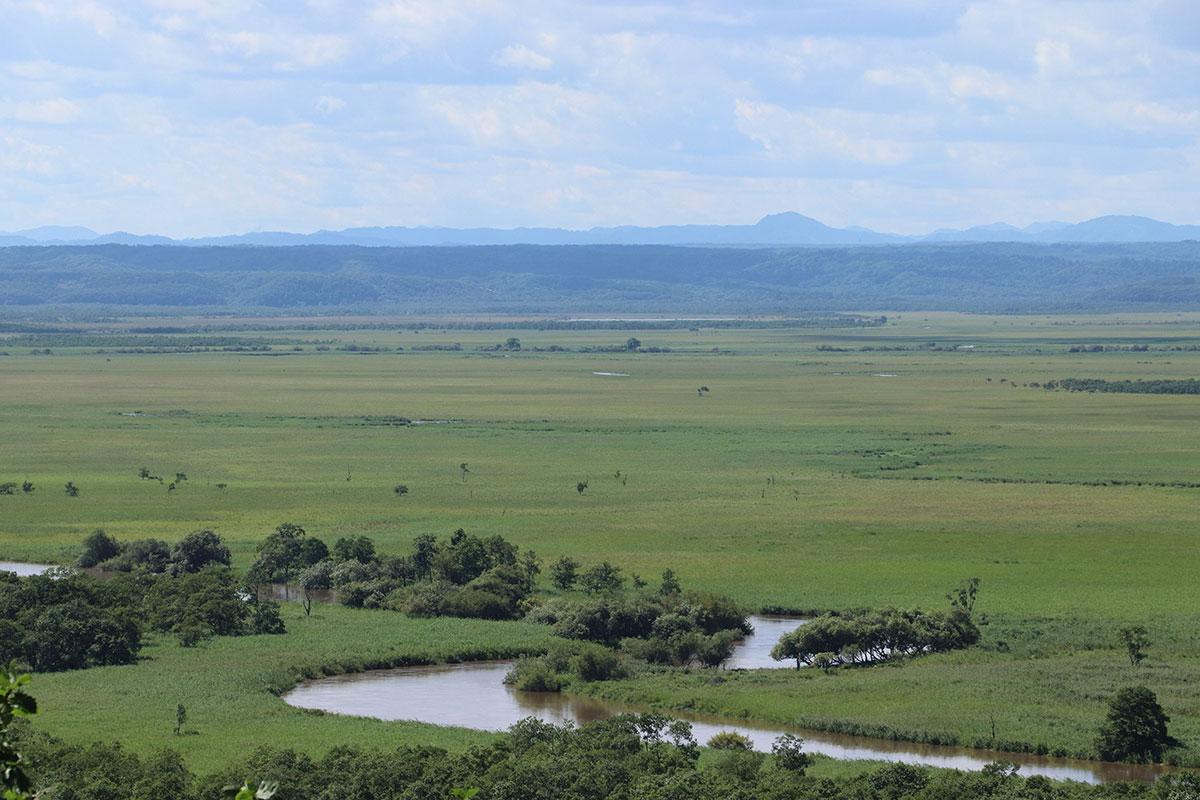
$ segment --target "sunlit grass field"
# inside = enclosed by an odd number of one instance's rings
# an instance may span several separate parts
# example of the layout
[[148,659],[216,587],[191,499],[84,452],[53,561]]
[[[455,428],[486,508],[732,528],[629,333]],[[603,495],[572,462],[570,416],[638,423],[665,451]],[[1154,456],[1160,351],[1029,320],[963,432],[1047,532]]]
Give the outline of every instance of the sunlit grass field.
[[[668,566],[690,587],[728,593],[751,608],[803,611],[885,605],[941,607],[945,593],[972,576],[982,579],[977,609],[990,617],[984,643],[1010,638],[1020,645],[994,659],[1072,657],[1080,630],[1119,667],[1115,628],[1137,622],[1151,629],[1151,659],[1191,659],[1200,629],[1200,566],[1195,539],[1200,489],[1151,485],[1200,482],[1200,396],[1053,393],[1026,385],[1064,378],[1196,378],[1200,372],[1198,315],[1038,318],[905,313],[884,327],[657,330],[298,330],[242,334],[284,340],[270,353],[126,354],[58,346],[50,356],[0,343],[0,482],[32,480],[35,493],[0,497],[0,558],[70,562],[85,534],[98,527],[124,540],[149,536],[174,541],[193,529],[212,528],[228,540],[239,568],[250,564],[255,543],[286,520],[329,542],[353,533],[371,536],[382,551],[405,551],[417,534],[500,534],[550,561],[565,553],[588,564],[607,559],[652,582]],[[894,681],[863,676],[859,701],[848,706],[816,705],[813,715],[835,714],[914,730],[924,727],[917,709],[883,714]],[[533,348],[623,345],[631,335],[665,353],[533,352]],[[92,723],[47,713],[45,725],[79,733]],[[188,475],[175,491],[137,476],[142,466],[169,482],[178,471]],[[1004,627],[1048,630],[1041,642],[998,633]],[[1185,691],[1173,716],[1200,719],[1200,709]],[[1070,354],[1070,347],[1098,345],[1148,350]],[[477,351],[518,336],[520,352]],[[974,660],[956,674],[968,685],[980,676]],[[352,343],[388,351],[357,354],[336,349]],[[459,351],[413,351],[413,346],[457,344]],[[388,425],[396,417],[428,422],[416,425]],[[67,480],[80,487],[78,498],[62,492]],[[1092,697],[1094,719],[1103,715],[1102,699]]]

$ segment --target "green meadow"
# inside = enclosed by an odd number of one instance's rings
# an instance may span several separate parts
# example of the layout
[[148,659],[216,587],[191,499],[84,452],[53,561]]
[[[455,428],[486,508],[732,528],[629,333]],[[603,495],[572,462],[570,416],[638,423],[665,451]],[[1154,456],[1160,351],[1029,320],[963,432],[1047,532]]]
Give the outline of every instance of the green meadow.
[[[606,559],[652,582],[670,567],[687,587],[727,593],[751,608],[801,612],[886,605],[942,607],[947,592],[973,576],[982,580],[976,610],[989,619],[979,648],[890,668],[821,675],[780,672],[713,687],[702,679],[653,677],[602,688],[613,696],[826,725],[850,723],[902,733],[948,732],[969,745],[996,721],[998,738],[1085,751],[1114,688],[1143,682],[1159,693],[1178,737],[1200,745],[1199,673],[1200,569],[1195,539],[1200,477],[1200,397],[1052,392],[1027,385],[1065,378],[1194,378],[1200,375],[1200,315],[1140,314],[1051,318],[904,313],[883,327],[641,330],[411,330],[406,328],[233,331],[219,335],[274,341],[271,352],[124,353],[79,339],[35,355],[27,344],[0,343],[0,481],[30,481],[36,491],[0,497],[0,559],[71,562],[85,534],[98,527],[117,537],[175,539],[202,527],[217,531],[234,550],[235,568],[249,565],[256,543],[286,520],[331,543],[341,536],[368,534],[382,551],[405,551],[418,534],[499,534],[550,562],[565,553],[587,564]],[[396,651],[445,661],[471,649],[434,624],[421,634],[399,615],[324,609],[325,622],[294,619],[288,636],[212,642],[194,650],[156,644],[143,665],[35,678],[46,711],[38,726],[73,739],[117,738],[139,749],[162,743],[149,720],[169,730],[177,693],[203,691],[179,676],[212,672],[225,702],[200,733],[235,725],[237,702],[256,720],[243,739],[292,745],[428,737],[418,726],[316,717],[286,707],[267,690],[284,677],[333,663],[303,637],[337,617],[338,649],[350,667],[379,663],[375,625],[396,626]],[[1117,645],[1116,629],[1144,623],[1153,641],[1146,665],[1134,671]],[[188,759],[212,767],[231,751],[180,736]],[[577,352],[584,347],[622,346],[629,337],[670,352]],[[536,650],[541,634],[516,625],[497,639]],[[188,477],[174,489],[137,477],[142,466],[169,481],[179,471]],[[480,351],[518,336],[521,351]],[[478,734],[442,733],[450,745]]]

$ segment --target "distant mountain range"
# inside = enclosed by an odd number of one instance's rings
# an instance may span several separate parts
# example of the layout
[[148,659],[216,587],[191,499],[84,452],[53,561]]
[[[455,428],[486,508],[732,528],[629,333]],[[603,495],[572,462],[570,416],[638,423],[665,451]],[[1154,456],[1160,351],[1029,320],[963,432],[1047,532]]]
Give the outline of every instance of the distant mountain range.
[[48,226],[8,233],[0,232],[0,246],[125,244],[132,245],[217,246],[247,245],[268,246],[319,245],[353,245],[373,247],[492,245],[532,244],[537,245],[694,245],[740,247],[888,245],[905,244],[999,242],[1042,243],[1119,243],[1200,241],[1200,225],[1178,225],[1138,216],[1104,216],[1074,224],[1062,222],[1037,222],[1020,229],[1002,222],[961,230],[942,229],[921,237],[876,232],[862,227],[833,228],[794,211],[766,216],[754,225],[694,225],[647,227],[623,226],[573,230],[554,228],[512,228],[364,227],[307,234],[268,232],[177,240],[158,235],[138,235],[120,232],[101,235],[85,227]]

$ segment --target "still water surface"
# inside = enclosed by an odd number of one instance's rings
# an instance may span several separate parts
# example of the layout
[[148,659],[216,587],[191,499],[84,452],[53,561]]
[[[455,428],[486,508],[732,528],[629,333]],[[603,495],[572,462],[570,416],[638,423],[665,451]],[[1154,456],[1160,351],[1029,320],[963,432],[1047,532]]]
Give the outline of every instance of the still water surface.
[[42,573],[54,567],[55,565],[20,562],[16,562],[0,561],[0,572],[7,571],[14,572],[19,576],[28,576]]

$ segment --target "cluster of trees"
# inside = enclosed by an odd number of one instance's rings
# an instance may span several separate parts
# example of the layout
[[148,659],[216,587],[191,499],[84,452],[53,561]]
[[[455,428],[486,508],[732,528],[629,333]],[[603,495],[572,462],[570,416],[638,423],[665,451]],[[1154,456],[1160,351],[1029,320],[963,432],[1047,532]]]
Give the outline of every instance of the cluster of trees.
[[[556,635],[620,648],[629,655],[652,663],[684,665],[697,661],[705,666],[717,666],[731,655],[734,643],[752,631],[746,611],[726,596],[682,590],[673,572],[666,569],[658,591],[650,591],[642,587],[633,593],[618,594],[620,569],[605,562],[597,568],[597,581],[583,581],[592,569],[579,578],[591,596],[583,598],[564,596],[553,598],[532,609],[525,619],[551,625]],[[551,568],[557,584],[563,583],[563,559]]]
[[119,574],[104,581],[86,573],[61,571],[24,577],[0,571],[0,662],[14,660],[41,672],[136,662],[145,633],[152,631],[175,635],[181,645],[190,646],[212,636],[285,632],[277,603],[247,596],[228,568],[229,551],[212,531],[194,532],[170,548],[165,542],[151,539],[122,543],[97,529],[85,539],[80,565],[110,565]]
[[351,607],[387,608],[418,616],[451,616],[490,619],[516,619],[528,610],[527,601],[541,567],[534,551],[521,551],[499,535],[483,538],[458,530],[443,541],[428,533],[415,538],[412,551],[406,555],[377,555],[373,540],[365,536],[340,537],[331,550],[316,537],[308,537],[300,526],[284,523],[262,545],[249,575],[257,581],[286,580],[295,575],[304,593],[306,610],[310,608],[315,591],[335,588],[340,602]]
[[1200,380],[1194,379],[1123,380],[1113,381],[1095,378],[1065,378],[1058,381],[1047,381],[1041,388],[1052,391],[1060,389],[1068,391],[1083,392],[1159,394],[1200,394]]
[[219,535],[208,529],[190,533],[172,546],[165,541],[151,538],[122,542],[98,529],[83,539],[82,550],[75,563],[81,569],[97,568],[103,571],[129,572],[139,570],[153,574],[168,573],[174,576],[197,572],[211,565],[229,567],[231,560],[231,553]]
[[848,664],[865,664],[930,652],[940,652],[968,647],[978,641],[980,633],[967,607],[955,605],[948,611],[925,612],[917,609],[903,610],[890,607],[861,613],[823,614],[782,637],[772,650],[771,655],[775,660],[795,659],[798,668],[803,665],[817,666],[825,669]]

